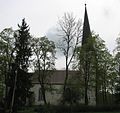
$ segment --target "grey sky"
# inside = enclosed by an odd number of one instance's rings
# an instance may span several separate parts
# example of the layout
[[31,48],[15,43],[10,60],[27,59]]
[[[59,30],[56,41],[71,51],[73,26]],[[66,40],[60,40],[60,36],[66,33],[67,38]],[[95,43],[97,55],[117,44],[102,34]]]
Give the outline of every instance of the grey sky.
[[90,24],[91,30],[93,30],[98,34],[99,34],[102,39],[106,41],[107,46],[111,52],[115,47],[115,41],[118,36],[120,32],[120,13],[119,15],[120,7],[120,0],[0,0],[0,31],[7,27],[13,27],[13,29],[16,29],[18,23],[21,23],[22,18],[26,18],[27,23],[30,25],[31,29],[31,34],[37,36],[42,36],[50,33],[52,30],[56,25],[59,17],[63,16],[64,12],[73,12],[73,14],[77,17],[82,19],[83,21],[84,13],[84,6],[85,2],[87,3],[87,7]]

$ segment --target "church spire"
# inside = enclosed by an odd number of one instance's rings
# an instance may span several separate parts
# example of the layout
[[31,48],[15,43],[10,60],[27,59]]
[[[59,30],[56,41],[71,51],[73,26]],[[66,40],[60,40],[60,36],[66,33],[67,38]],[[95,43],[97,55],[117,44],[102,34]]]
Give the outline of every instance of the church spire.
[[89,22],[87,11],[86,4],[85,5],[85,11],[84,18],[83,31],[82,41],[82,45],[84,45],[87,41],[87,40],[91,35],[90,27]]

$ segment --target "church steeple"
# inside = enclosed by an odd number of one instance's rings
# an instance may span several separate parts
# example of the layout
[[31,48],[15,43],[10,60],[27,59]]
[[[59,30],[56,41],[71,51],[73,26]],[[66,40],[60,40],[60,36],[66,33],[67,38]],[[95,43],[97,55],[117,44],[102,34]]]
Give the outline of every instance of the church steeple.
[[86,43],[88,38],[91,37],[91,34],[89,22],[87,11],[86,4],[85,5],[85,12],[84,17],[83,30],[82,42],[82,46],[83,45]]

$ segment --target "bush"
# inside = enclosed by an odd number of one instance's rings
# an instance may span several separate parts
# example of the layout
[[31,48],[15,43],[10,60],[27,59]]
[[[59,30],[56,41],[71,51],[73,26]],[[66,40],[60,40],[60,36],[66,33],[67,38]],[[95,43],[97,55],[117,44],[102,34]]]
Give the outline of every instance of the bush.
[[0,100],[0,113],[5,113],[5,109],[4,102],[3,100]]
[[69,106],[67,105],[45,105],[47,106],[42,105],[40,106],[39,106],[33,110],[38,113],[68,113],[72,112],[76,113],[81,112],[116,112],[120,111],[120,106],[116,105],[110,105],[102,106],[104,105],[100,106],[92,106],[78,105]]

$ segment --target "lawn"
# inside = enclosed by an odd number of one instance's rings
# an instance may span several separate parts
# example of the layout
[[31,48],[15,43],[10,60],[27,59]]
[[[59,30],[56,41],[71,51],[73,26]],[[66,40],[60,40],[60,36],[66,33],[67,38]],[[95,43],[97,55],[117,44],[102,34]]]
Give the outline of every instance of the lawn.
[[[35,112],[34,109],[28,109],[24,110],[18,111],[18,113],[38,113],[40,112]],[[67,113],[120,113],[120,112],[66,112]],[[47,113],[52,113],[50,111]],[[64,112],[64,113],[65,113],[65,112]]]
[[18,113],[38,113],[36,112],[35,112],[33,107],[29,108],[31,107],[28,107],[23,110],[18,111]]
[[23,111],[18,111],[18,113],[38,113],[33,111],[34,110],[21,110]]
[[[33,108],[29,108],[25,110],[18,111],[18,113],[37,113],[39,112],[35,112]],[[120,112],[68,112],[71,113],[120,113]],[[49,113],[51,113],[50,111]],[[66,113],[68,113],[67,111]]]
[[[76,112],[79,113],[120,113],[120,112]],[[26,110],[22,111],[17,112],[19,113],[37,113],[37,112]],[[50,113],[50,112],[49,111],[49,113]]]

